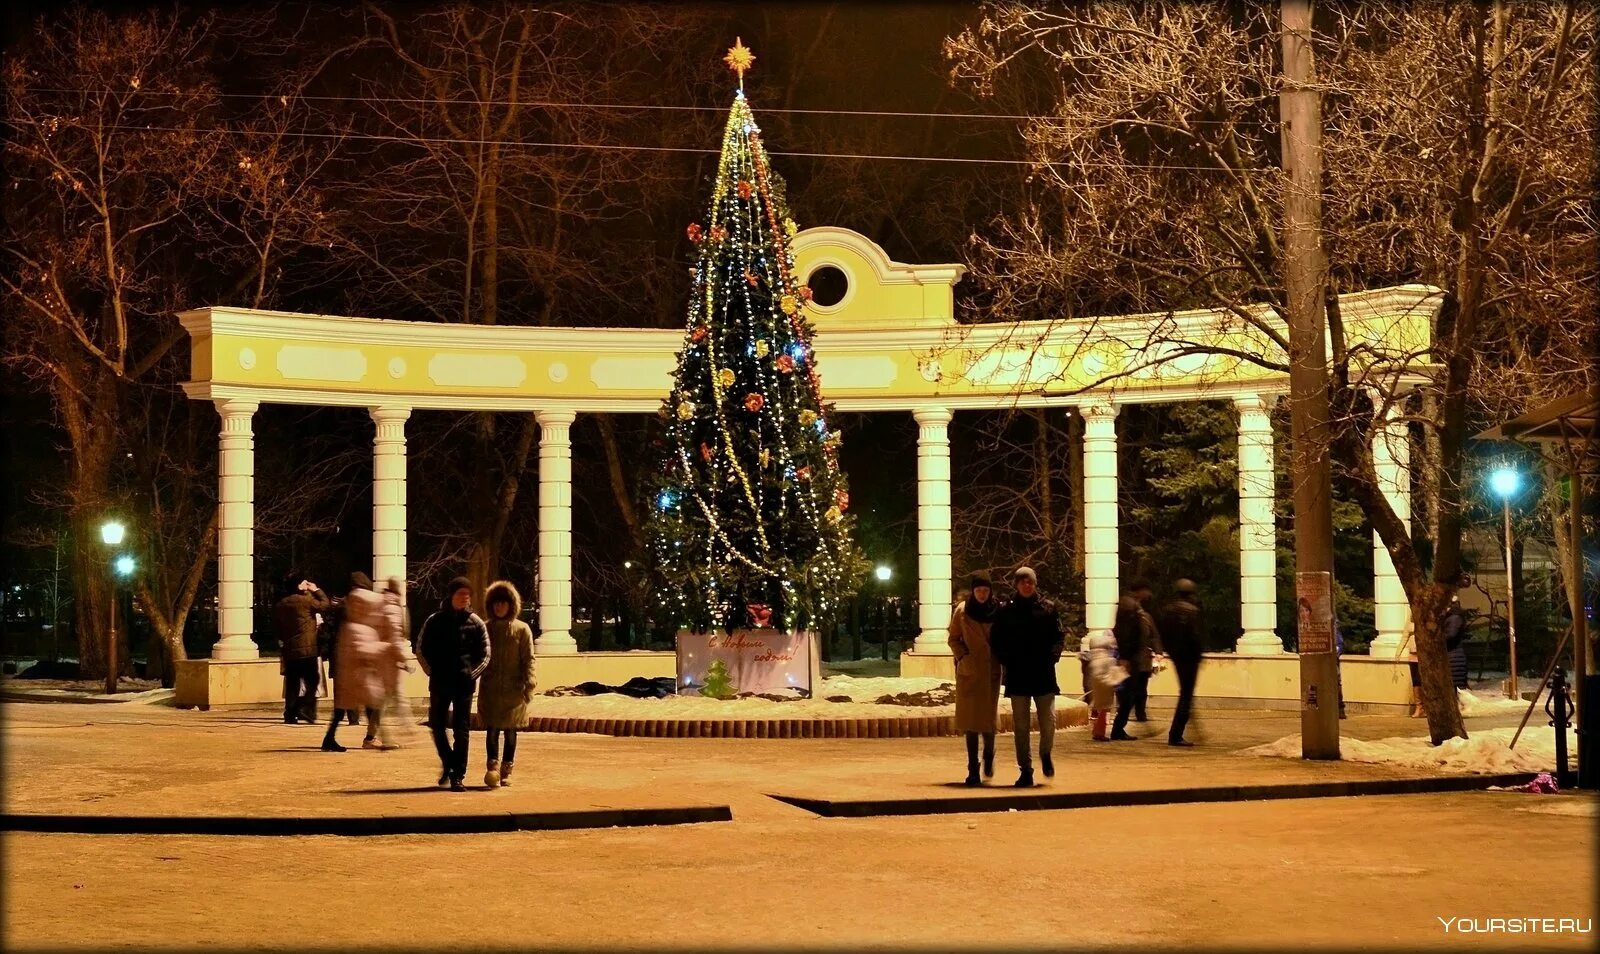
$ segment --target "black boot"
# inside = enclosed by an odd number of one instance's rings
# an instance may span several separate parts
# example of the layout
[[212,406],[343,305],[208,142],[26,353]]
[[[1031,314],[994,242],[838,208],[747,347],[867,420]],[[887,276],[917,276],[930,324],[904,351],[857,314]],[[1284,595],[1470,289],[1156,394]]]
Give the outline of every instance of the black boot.
[[325,736],[321,747],[322,751],[333,752],[344,752],[347,748],[337,742],[335,736],[335,730],[339,722],[336,719],[330,722],[328,731]]
[[1041,752],[1040,757],[1041,766],[1044,776],[1050,778],[1054,776],[1054,768],[1051,754]]
[[1021,768],[1019,777],[1014,784],[1014,787],[1024,788],[1034,786],[1034,779],[1031,765]]
[[982,758],[983,774],[985,778],[993,778],[994,774],[995,746],[995,733],[984,733],[982,738],[983,746]]
[[981,779],[979,774],[978,735],[972,731],[965,734],[968,759],[968,772],[965,782],[966,786],[977,786],[981,784]]

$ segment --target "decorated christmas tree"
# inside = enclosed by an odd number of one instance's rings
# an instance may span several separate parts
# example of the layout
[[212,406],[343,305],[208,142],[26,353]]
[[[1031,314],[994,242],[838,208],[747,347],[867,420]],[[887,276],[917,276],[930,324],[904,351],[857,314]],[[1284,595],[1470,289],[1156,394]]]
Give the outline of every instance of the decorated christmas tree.
[[727,121],[715,183],[705,220],[688,225],[687,237],[697,248],[685,333],[671,392],[662,406],[665,429],[651,528],[652,569],[660,614],[696,630],[743,627],[767,619],[779,630],[829,626],[860,582],[865,563],[852,541],[848,491],[836,458],[841,438],[823,401],[812,348],[813,330],[805,315],[811,292],[797,278],[788,242],[799,230],[788,211],[782,179],[773,171],[743,89],[743,74],[755,57],[740,42],[725,59],[741,80]]
[[704,686],[700,690],[700,695],[720,699],[733,698],[737,693],[737,689],[732,685],[730,675],[724,662],[716,659],[712,664],[707,673]]

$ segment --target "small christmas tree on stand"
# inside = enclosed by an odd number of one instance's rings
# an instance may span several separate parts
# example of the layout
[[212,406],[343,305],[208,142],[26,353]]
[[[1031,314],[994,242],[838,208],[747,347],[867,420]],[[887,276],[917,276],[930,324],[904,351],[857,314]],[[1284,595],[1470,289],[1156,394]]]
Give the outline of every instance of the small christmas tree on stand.
[[811,292],[799,284],[788,242],[799,231],[787,210],[782,180],[772,171],[741,82],[754,57],[740,42],[725,58],[741,79],[727,123],[707,220],[688,225],[687,238],[698,246],[684,342],[678,358],[673,391],[664,403],[664,463],[654,490],[651,551],[658,612],[698,632],[749,626],[751,620],[768,620],[776,629],[826,629],[858,586],[866,565],[852,541],[846,484],[836,459],[840,438],[823,403],[805,308]]

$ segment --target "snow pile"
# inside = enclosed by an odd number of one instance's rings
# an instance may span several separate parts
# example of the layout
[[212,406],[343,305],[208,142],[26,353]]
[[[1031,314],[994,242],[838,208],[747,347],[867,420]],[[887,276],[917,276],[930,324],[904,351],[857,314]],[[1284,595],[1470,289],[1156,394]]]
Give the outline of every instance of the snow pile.
[[[527,706],[530,717],[625,719],[831,719],[930,717],[954,715],[954,704],[924,707],[878,704],[870,700],[908,690],[907,683],[917,691],[927,691],[929,682],[935,689],[942,681],[934,678],[888,678],[856,679],[841,685],[833,681],[845,677],[832,677],[824,681],[824,693],[838,695],[857,693],[868,701],[828,702],[824,694],[816,698],[778,701],[756,696],[723,700],[693,695],[675,695],[662,698],[637,698],[616,694],[585,696],[535,696]],[[1061,712],[1087,708],[1080,700],[1057,697],[1058,726]]]
[[[1491,774],[1539,772],[1555,768],[1555,742],[1553,732],[1547,727],[1531,727],[1523,732],[1514,751],[1508,747],[1516,727],[1471,731],[1468,739],[1453,738],[1436,747],[1426,738],[1397,737],[1372,741],[1344,737],[1340,739],[1341,758],[1346,761],[1473,774]],[[1301,759],[1300,735],[1292,735],[1267,744],[1242,750],[1240,754]],[[1576,751],[1576,732],[1569,729],[1568,746],[1569,755]]]
[[816,695],[820,698],[835,696],[847,696],[854,702],[873,702],[884,696],[930,692],[943,687],[954,687],[950,680],[933,677],[869,677],[841,674],[825,677]]
[[1528,706],[1527,700],[1517,700],[1506,697],[1505,694],[1484,692],[1476,694],[1468,690],[1462,689],[1457,691],[1461,714],[1466,717],[1474,717],[1496,715],[1508,713],[1520,714],[1526,711]]

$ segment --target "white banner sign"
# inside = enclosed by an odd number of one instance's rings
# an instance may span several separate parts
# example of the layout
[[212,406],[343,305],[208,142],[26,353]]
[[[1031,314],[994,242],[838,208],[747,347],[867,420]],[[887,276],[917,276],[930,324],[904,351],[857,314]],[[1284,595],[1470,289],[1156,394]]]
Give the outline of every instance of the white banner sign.
[[721,631],[699,634],[681,631],[677,638],[677,690],[679,694],[704,695],[727,698],[742,693],[811,693],[821,683],[818,647],[814,633],[804,631],[787,633],[772,629],[736,630],[731,635]]

